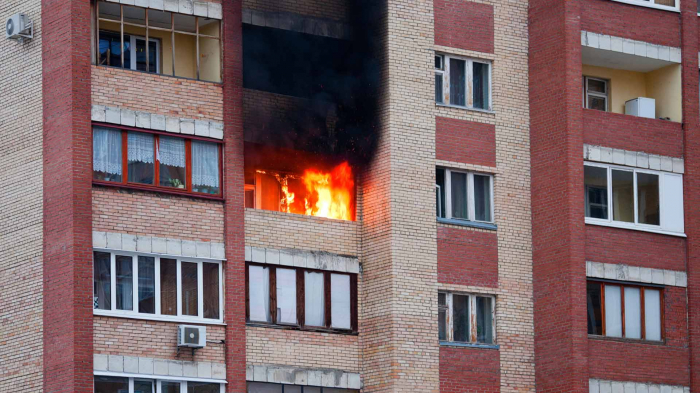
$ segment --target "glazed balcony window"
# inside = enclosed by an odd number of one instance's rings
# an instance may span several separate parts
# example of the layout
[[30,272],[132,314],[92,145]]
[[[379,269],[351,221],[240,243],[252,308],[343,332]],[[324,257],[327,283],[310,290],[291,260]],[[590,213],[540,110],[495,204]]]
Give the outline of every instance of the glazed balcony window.
[[220,21],[214,19],[100,1],[96,8],[97,51],[96,55],[97,65],[117,67],[165,75],[215,82],[221,82],[221,62]]

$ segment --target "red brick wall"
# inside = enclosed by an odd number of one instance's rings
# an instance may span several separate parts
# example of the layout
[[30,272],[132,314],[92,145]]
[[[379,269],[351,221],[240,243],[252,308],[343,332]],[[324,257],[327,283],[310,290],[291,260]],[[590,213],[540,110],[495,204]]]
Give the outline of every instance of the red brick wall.
[[615,2],[608,0],[579,0],[582,9],[581,20],[581,29],[587,31],[648,42],[656,44],[677,47],[681,46],[681,33],[680,18],[678,13]]
[[488,53],[494,53],[494,10],[492,5],[460,0],[434,0],[434,8],[435,44],[443,46]]
[[43,83],[43,192],[44,237],[43,340],[44,392],[93,392],[92,319],[91,182],[90,69],[90,1],[43,0],[41,19]]
[[438,253],[438,283],[479,286],[498,288],[498,241],[496,233],[479,232],[472,230],[443,227],[438,227],[438,239],[437,243]]
[[440,117],[436,117],[436,158],[440,160],[444,160],[477,165],[489,166],[496,167],[496,154],[495,125]]
[[[686,289],[677,287],[666,287],[664,294],[664,309],[665,317],[664,324],[666,343],[661,345],[652,343],[615,341],[606,339],[596,338],[589,339],[589,370],[591,378],[610,380],[652,383],[689,386],[689,361],[686,296]],[[663,370],[658,369],[662,364]]]
[[499,350],[472,348],[440,347],[440,393],[500,393],[500,355]]
[[650,268],[686,271],[686,242],[684,238],[656,234],[631,230],[590,225],[586,225],[586,260],[593,262],[599,262],[617,264],[624,264]]
[[681,123],[639,117],[587,109],[582,109],[584,122],[584,142],[588,144],[668,156],[683,157],[683,132]]

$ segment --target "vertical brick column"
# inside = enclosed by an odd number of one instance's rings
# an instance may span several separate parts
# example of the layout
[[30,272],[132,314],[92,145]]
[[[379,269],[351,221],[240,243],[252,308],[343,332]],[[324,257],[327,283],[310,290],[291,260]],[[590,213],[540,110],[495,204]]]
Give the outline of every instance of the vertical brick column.
[[584,240],[581,82],[580,5],[578,0],[530,0],[529,22],[530,40],[529,68],[530,76],[533,242],[533,265],[535,312],[535,351],[537,391],[558,392],[588,392],[587,367],[586,282]]
[[242,0],[223,1],[223,71],[224,93],[224,152],[223,157],[224,165],[225,231],[226,260],[225,297],[226,344],[227,393],[246,393],[246,340],[245,317],[245,268],[244,245],[245,241],[244,222],[244,164],[243,131],[242,26]]
[[43,205],[44,311],[43,315],[44,355],[44,392],[93,392],[92,341],[92,269],[91,200],[92,140],[90,122],[90,33],[90,2],[86,0],[43,0],[42,5],[42,22],[40,27],[43,31],[42,60],[43,76]]

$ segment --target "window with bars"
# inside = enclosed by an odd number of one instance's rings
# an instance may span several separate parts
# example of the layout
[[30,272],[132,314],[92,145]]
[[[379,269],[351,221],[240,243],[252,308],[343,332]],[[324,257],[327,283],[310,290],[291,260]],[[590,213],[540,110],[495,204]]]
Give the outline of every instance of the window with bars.
[[495,297],[486,295],[464,294],[441,292],[438,295],[438,319],[439,341],[447,343],[451,342],[462,343],[487,344],[495,344],[495,330],[494,315]]

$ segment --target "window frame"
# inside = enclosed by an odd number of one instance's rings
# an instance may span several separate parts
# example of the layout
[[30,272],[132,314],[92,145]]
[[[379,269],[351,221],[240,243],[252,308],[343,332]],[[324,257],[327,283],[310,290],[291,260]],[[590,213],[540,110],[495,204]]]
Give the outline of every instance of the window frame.
[[[435,102],[435,105],[479,111],[489,112],[493,112],[493,62],[489,60],[480,59],[438,52],[435,52],[435,57],[442,57],[442,70],[435,69],[435,74],[441,73],[443,77],[442,80],[443,84],[442,93],[443,93],[442,102]],[[451,104],[450,99],[450,59],[465,61],[465,93],[466,97],[464,105]],[[474,107],[473,68],[473,63],[478,63],[488,65],[488,108],[478,108]]]
[[[603,98],[605,101],[605,108],[604,112],[610,112],[610,104],[609,106],[610,98],[610,81],[606,79],[594,77],[584,76],[584,107],[587,109],[596,110],[589,107],[589,95],[599,98]],[[597,81],[605,83],[605,93],[593,92],[589,91],[589,86],[588,84],[589,80]]]
[[[438,216],[438,218],[442,218],[450,220],[456,220],[464,222],[470,222],[491,224],[495,223],[494,183],[494,174],[463,170],[457,170],[444,167],[438,167],[435,169],[444,171],[444,189],[436,182],[435,186],[437,194],[440,196],[444,193],[445,205],[440,207],[440,212],[444,213],[445,217]],[[451,172],[467,175],[467,201],[468,219],[452,217],[451,180]],[[490,183],[490,221],[481,221],[475,219],[476,213],[476,205],[474,191],[474,175],[489,177]],[[436,201],[441,205],[442,198],[438,197]]]
[[179,377],[171,376],[149,375],[136,375],[127,373],[111,372],[105,372],[95,371],[93,375],[93,392],[94,390],[94,383],[95,377],[100,377],[123,378],[128,379],[129,388],[128,393],[134,393],[134,384],[135,380],[150,380],[154,382],[154,392],[159,393],[162,391],[162,382],[174,382],[180,384],[180,392],[187,393],[187,386],[188,382],[197,383],[203,383],[220,384],[220,393],[225,393],[226,383],[225,381],[201,378],[194,378],[186,379]]
[[[588,279],[587,282],[596,283],[600,284],[601,294],[600,292],[601,306],[601,326],[602,334],[599,335],[587,333],[592,337],[603,337],[607,339],[624,340],[641,341],[655,343],[665,343],[665,287],[637,283],[621,282],[609,280],[604,280]],[[621,337],[607,336],[606,334],[605,285],[620,287],[621,324],[622,322]],[[628,287],[631,288],[636,288],[640,290],[640,320],[641,338],[631,338],[625,337],[625,306],[624,289]],[[651,290],[658,290],[660,299],[660,340],[653,340],[645,339],[646,335],[645,314],[646,312],[644,291],[648,289]]]
[[[246,324],[253,326],[262,326],[307,331],[317,331],[331,333],[358,334],[358,274],[281,265],[273,265],[262,263],[246,262],[245,271],[246,315]],[[277,322],[278,318],[276,305],[277,301],[276,274],[276,268],[296,270],[296,307],[297,323],[295,324]],[[252,266],[268,268],[269,290],[269,298],[270,322],[260,321],[254,321],[250,319],[250,290],[249,269]],[[322,273],[324,278],[324,326],[305,325],[305,272],[316,273]],[[331,274],[350,276],[350,329],[334,328],[332,323]]]
[[[98,248],[93,248],[93,287],[94,285],[94,252],[110,253],[110,311],[92,307],[94,315],[163,321],[206,324],[224,324],[224,265],[222,261],[208,259],[145,253]],[[155,310],[154,314],[146,313],[139,313],[138,308],[138,256],[150,257],[154,258],[155,280],[154,292],[155,296]],[[116,256],[132,257],[133,304],[133,310],[118,310],[116,300]],[[166,315],[161,313],[161,296],[160,263],[161,259],[169,259],[176,260],[176,281],[177,315]],[[198,298],[198,317],[182,315],[182,298],[181,266],[183,262],[197,264]],[[219,319],[204,318],[204,286],[203,263],[209,263],[218,265],[219,294]]]
[[445,55],[436,53],[435,55],[435,59],[440,58],[441,67],[435,67],[435,75],[440,75],[442,78],[442,90],[441,88],[442,94],[441,101],[439,102],[436,101],[436,104],[441,105],[445,105],[445,93],[444,89],[445,85],[446,70],[445,67]]
[[[446,340],[440,340],[440,345],[446,345],[461,344],[483,346],[493,346],[497,345],[496,324],[496,296],[490,294],[468,293],[445,291],[438,291],[438,295],[443,294],[445,295],[446,306],[442,306],[438,305],[438,309],[442,307],[446,309],[446,322],[445,326],[446,332]],[[454,320],[453,295],[469,297],[469,308],[470,338],[470,342],[454,341]],[[477,297],[491,299],[491,303],[492,343],[478,342],[478,334],[476,326],[477,320]]]
[[[191,135],[184,137],[178,134],[118,125],[104,123],[92,122],[93,133],[95,127],[106,128],[120,131],[122,140],[121,152],[122,156],[122,178],[120,182],[95,179],[93,169],[92,184],[107,186],[113,186],[181,195],[194,196],[207,199],[223,200],[224,196],[223,182],[224,178],[223,153],[225,143],[219,140]],[[218,148],[218,158],[219,190],[218,194],[211,194],[193,191],[192,176],[192,144],[194,140],[216,144]],[[154,135],[154,184],[149,184],[129,182],[128,177],[128,132],[146,133]],[[168,187],[160,185],[160,164],[157,151],[159,144],[157,139],[161,136],[179,138],[185,140],[185,188]],[[93,149],[90,154],[95,154]]]
[[656,4],[656,0],[611,0],[616,2],[634,5],[649,8],[653,8],[662,10],[680,12],[680,0],[675,0],[675,5],[674,7]]
[[[100,38],[100,21],[120,24],[121,49],[121,66],[115,66],[103,65],[107,67],[121,68],[141,72],[150,73],[150,54],[149,49],[150,43],[149,30],[156,30],[171,33],[172,51],[172,75],[164,74],[160,68],[161,63],[160,42],[157,47],[157,62],[155,74],[159,75],[219,84],[223,84],[223,46],[222,21],[219,19],[202,17],[194,15],[184,14],[172,11],[159,10],[133,5],[115,3],[103,0],[99,0],[94,3],[95,39],[95,65],[100,66],[99,42]],[[124,40],[125,32],[124,26],[131,26],[145,29],[146,37],[140,36],[146,40],[146,71],[140,71],[130,67],[125,67],[124,60]],[[177,76],[175,67],[176,57],[176,49],[175,34],[183,34],[195,37],[195,78]],[[219,81],[211,81],[200,78],[200,38],[213,39],[219,41],[219,53],[220,57],[219,66]],[[149,26],[149,11],[171,12],[171,23],[169,29],[160,27]],[[124,21],[124,6],[139,8],[145,11],[144,25]],[[175,29],[175,14],[178,14],[195,18],[195,33]],[[216,20],[219,24],[219,37],[199,33],[200,19],[209,19]],[[112,4],[120,6],[120,21],[100,17],[100,3]],[[132,48],[135,48],[134,40],[132,35]],[[132,54],[132,64],[136,59]],[[116,33],[116,31],[104,30],[109,32]]]

